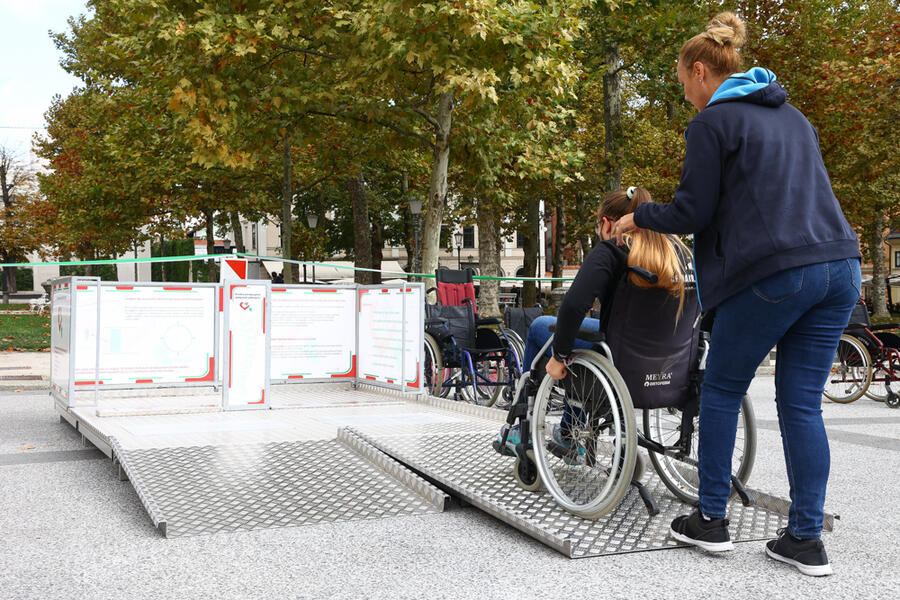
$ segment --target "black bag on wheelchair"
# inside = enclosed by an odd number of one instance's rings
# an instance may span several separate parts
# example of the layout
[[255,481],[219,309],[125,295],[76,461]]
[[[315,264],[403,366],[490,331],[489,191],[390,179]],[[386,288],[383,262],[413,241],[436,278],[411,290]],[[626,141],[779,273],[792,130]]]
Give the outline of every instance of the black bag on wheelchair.
[[626,382],[635,408],[650,409],[681,406],[688,398],[691,372],[697,360],[700,311],[699,303],[694,286],[687,286],[681,315],[676,322],[679,300],[665,289],[637,287],[625,278],[618,284],[612,304],[606,336],[615,366]]
[[540,305],[533,307],[526,307],[522,308],[516,307],[506,307],[504,314],[504,326],[516,332],[522,340],[526,339],[529,327],[536,318],[543,315],[543,309]]

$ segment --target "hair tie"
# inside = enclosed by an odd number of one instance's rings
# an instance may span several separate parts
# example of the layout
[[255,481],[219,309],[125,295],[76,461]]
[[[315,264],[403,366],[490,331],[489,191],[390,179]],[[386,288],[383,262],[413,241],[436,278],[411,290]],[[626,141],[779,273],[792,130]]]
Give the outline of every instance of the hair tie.
[[634,195],[637,188],[634,186],[629,186],[631,187],[627,188],[626,194],[629,200],[633,200],[634,199]]

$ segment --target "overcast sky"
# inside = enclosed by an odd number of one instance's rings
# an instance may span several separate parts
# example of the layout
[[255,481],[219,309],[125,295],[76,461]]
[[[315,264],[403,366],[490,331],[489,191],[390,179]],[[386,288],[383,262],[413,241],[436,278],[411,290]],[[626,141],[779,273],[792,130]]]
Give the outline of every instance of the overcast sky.
[[49,31],[58,32],[67,31],[67,18],[86,13],[86,0],[0,0],[0,56],[3,62],[0,66],[0,144],[17,152],[22,159],[28,160],[32,137],[36,129],[45,126],[44,114],[55,94],[66,96],[80,82],[59,67],[60,56],[49,36]]

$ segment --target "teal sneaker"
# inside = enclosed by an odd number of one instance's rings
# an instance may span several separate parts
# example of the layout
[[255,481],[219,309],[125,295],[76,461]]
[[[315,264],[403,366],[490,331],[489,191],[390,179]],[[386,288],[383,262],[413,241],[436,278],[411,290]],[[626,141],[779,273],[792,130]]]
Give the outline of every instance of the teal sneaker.
[[[517,445],[521,443],[521,428],[518,422],[510,428],[506,423],[502,427],[497,437],[491,444],[495,451],[505,456],[517,456],[516,449]],[[504,434],[508,429],[506,443],[502,444]]]
[[564,431],[561,426],[558,424],[554,426],[552,433],[552,438],[547,444],[547,448],[551,453],[570,465],[580,464],[585,453],[584,447],[580,444],[574,445],[569,433]]

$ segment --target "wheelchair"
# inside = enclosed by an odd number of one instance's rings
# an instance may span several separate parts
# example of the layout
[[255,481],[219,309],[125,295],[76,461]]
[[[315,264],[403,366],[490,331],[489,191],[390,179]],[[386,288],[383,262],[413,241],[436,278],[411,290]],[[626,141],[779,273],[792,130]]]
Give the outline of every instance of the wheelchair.
[[[606,332],[580,330],[578,337],[593,344],[592,350],[574,350],[567,365],[567,376],[559,382],[542,373],[552,336],[516,385],[516,401],[508,411],[507,422],[492,447],[499,453],[516,458],[513,473],[517,485],[528,492],[545,488],[562,508],[582,518],[597,519],[616,509],[631,485],[636,488],[650,516],[658,514],[658,504],[640,480],[644,471],[643,459],[638,459],[638,447],[646,448],[655,471],[673,496],[692,505],[698,502],[697,445],[701,385],[709,346],[709,333],[701,330],[699,304],[695,294],[688,292],[677,324],[678,302],[666,289],[637,287],[627,279],[632,272],[654,284],[657,276],[637,267],[629,267],[625,278],[617,286]],[[732,463],[732,496],[737,495],[746,506],[753,502],[745,487],[756,457],[756,425],[752,406],[746,396],[742,402]],[[635,413],[641,411],[640,430]]]
[[850,403],[865,395],[873,400],[885,402],[891,408],[900,408],[900,393],[890,385],[900,380],[900,335],[896,335],[900,327],[898,323],[872,325],[865,302],[861,301],[853,308],[849,323],[841,337],[829,378],[826,383],[825,397],[837,403]]
[[488,406],[509,407],[515,383],[521,373],[521,348],[502,325],[500,319],[477,318],[472,270],[454,270],[442,268],[436,271],[438,305],[426,305],[425,332],[425,385],[430,394]]

